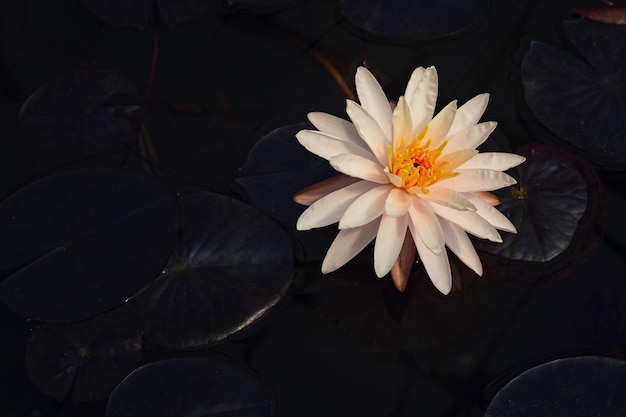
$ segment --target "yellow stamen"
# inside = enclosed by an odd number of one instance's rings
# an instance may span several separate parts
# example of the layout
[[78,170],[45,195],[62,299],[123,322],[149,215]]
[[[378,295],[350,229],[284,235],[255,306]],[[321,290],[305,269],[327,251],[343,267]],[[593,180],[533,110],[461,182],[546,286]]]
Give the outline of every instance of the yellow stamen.
[[388,145],[388,167],[389,173],[396,175],[402,180],[401,188],[412,191],[419,190],[424,193],[428,192],[427,187],[443,179],[450,178],[459,174],[446,168],[450,161],[438,160],[448,142],[447,139],[435,149],[431,149],[431,140],[427,139],[422,145],[422,140],[426,137],[428,126],[427,124],[423,131],[413,139],[411,143],[405,147],[403,137],[395,151]]

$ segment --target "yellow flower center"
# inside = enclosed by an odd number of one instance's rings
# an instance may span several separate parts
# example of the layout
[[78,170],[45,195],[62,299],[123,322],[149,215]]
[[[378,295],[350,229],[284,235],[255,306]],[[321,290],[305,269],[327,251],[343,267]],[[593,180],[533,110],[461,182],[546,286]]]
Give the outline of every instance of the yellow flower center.
[[438,159],[448,142],[446,139],[438,148],[431,149],[431,140],[429,139],[422,143],[428,129],[428,124],[424,129],[421,134],[416,135],[412,142],[406,146],[403,138],[394,152],[390,144],[388,147],[388,172],[400,178],[392,182],[396,187],[403,188],[412,193],[428,193],[427,187],[443,179],[455,176],[459,174],[449,169],[449,161]]

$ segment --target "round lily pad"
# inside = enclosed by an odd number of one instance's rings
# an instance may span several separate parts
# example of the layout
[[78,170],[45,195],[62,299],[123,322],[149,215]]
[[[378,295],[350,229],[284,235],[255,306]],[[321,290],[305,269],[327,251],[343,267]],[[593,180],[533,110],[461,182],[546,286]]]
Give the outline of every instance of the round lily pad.
[[159,183],[148,177],[115,169],[94,168],[75,170],[46,177],[23,188],[0,204],[0,273],[7,277],[0,285],[0,299],[18,314],[31,319],[68,322],[88,318],[119,305],[154,279],[167,260],[174,242],[177,226],[178,207],[175,200]]
[[519,183],[493,192],[502,202],[496,207],[516,226],[517,234],[501,232],[503,243],[496,243],[483,240],[475,240],[476,247],[484,252],[497,255],[496,260],[486,255],[486,274],[493,273],[511,280],[534,281],[548,277],[552,279],[562,276],[554,271],[566,272],[579,265],[593,253],[600,239],[599,217],[603,198],[602,186],[593,168],[581,158],[563,149],[549,145],[530,145],[515,151],[528,159],[510,173]]
[[555,140],[568,146],[605,168],[626,169],[626,142],[623,135],[626,130],[626,120],[623,116],[626,112],[626,74],[623,70],[626,65],[626,26],[605,24],[580,18],[563,22],[562,27],[567,40],[573,45],[575,51],[570,50],[541,41],[532,41],[521,63],[521,79],[523,84],[525,100],[534,117],[553,134]]
[[19,114],[19,121],[22,129],[30,139],[46,148],[64,152],[74,156],[82,156],[114,148],[136,138],[144,111],[142,99],[139,95],[133,82],[122,75],[111,71],[95,70],[78,70],[64,75],[49,82],[34,92],[24,103]]
[[267,417],[273,415],[274,407],[271,397],[265,388],[255,376],[223,360],[204,358],[181,359],[165,360],[151,363],[138,368],[116,387],[110,397],[106,411],[106,417],[192,417],[198,416]]
[[37,328],[28,344],[26,354],[26,367],[31,380],[40,390],[59,401],[69,397],[74,403],[98,401],[107,398],[116,385],[138,366],[142,353],[142,336],[135,315],[130,312],[128,308],[121,308],[86,321],[64,324],[44,324]]
[[298,143],[295,136],[300,130],[313,128],[309,123],[300,123],[279,128],[262,137],[250,151],[246,162],[240,169],[241,176],[236,181],[243,186],[251,203],[266,215],[283,223],[293,227],[305,207],[293,201],[293,196],[299,191],[315,183],[338,174],[327,161],[311,153]]
[[390,2],[383,0],[341,0],[341,10],[344,16],[353,24],[367,33],[400,41],[427,41],[459,34],[476,23],[485,10],[485,2],[481,0],[448,0],[438,1],[416,0],[402,0]]
[[143,29],[149,22],[155,18],[157,10],[164,21],[171,29],[184,22],[197,17],[208,11],[213,9],[219,3],[215,0],[80,0],[84,7],[105,23],[118,26],[128,26]]
[[141,312],[145,328],[145,336],[148,343],[175,349],[182,349],[217,343],[254,322],[281,299],[289,287],[293,276],[293,249],[283,230],[256,210],[231,198],[212,193],[196,193],[180,197],[181,223],[178,242],[168,263],[157,280],[131,300]]
[[485,417],[554,417],[558,416],[577,417],[599,416],[604,417],[624,415],[626,411],[626,398],[623,394],[623,382],[626,377],[626,361],[596,356],[582,356],[556,360],[531,368],[512,380],[495,395],[485,413]]

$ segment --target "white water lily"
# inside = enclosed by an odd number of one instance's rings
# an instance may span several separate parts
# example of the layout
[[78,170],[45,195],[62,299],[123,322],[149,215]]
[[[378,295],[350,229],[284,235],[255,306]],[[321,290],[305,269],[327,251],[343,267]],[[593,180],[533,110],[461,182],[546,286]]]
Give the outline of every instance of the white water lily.
[[298,231],[321,227],[338,222],[339,231],[322,264],[322,273],[329,273],[344,265],[375,239],[374,267],[377,277],[383,277],[391,271],[395,286],[403,292],[409,274],[397,277],[392,269],[399,261],[400,252],[417,253],[435,287],[444,294],[450,293],[452,283],[451,272],[446,247],[478,275],[482,275],[482,265],[467,233],[496,242],[503,242],[498,230],[516,233],[514,225],[493,206],[495,197],[487,192],[515,184],[515,180],[503,171],[522,163],[526,158],[515,154],[490,152],[480,153],[476,150],[496,127],[496,122],[478,123],[487,106],[489,94],[479,94],[458,108],[454,100],[433,117],[437,97],[438,81],[436,69],[418,67],[412,74],[404,94],[393,108],[373,75],[365,67],[359,67],[356,74],[356,88],[360,104],[347,99],[347,113],[351,122],[326,113],[314,112],[307,117],[318,130],[302,130],[295,137],[310,152],[328,160],[337,171],[345,175],[320,184],[296,195],[296,201],[311,205],[302,214],[297,223]]

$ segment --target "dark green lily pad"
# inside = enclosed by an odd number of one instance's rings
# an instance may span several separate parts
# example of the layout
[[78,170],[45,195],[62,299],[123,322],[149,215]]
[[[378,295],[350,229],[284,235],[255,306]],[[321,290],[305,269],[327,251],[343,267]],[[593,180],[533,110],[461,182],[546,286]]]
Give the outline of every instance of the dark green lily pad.
[[46,394],[60,401],[69,397],[74,403],[99,401],[107,398],[116,385],[138,366],[142,353],[142,336],[135,316],[126,308],[121,308],[86,321],[66,324],[44,324],[37,328],[28,344],[26,354],[26,365],[29,376],[35,385]]
[[389,2],[384,0],[341,0],[341,10],[343,15],[353,24],[367,33],[401,41],[426,41],[456,35],[474,25],[482,14],[485,7],[485,2],[480,0],[449,0],[437,1],[415,0],[402,0]]
[[[587,259],[597,246],[600,239],[599,217],[603,198],[602,186],[594,170],[586,161],[572,153],[551,145],[530,145],[515,151],[528,159],[510,173],[519,183],[493,192],[502,202],[497,208],[516,226],[517,234],[501,232],[503,243],[475,240],[476,248],[498,257],[492,268],[485,268],[487,273],[497,271],[508,279],[519,279],[525,281],[537,281],[539,275],[553,279],[563,275],[554,273],[556,269],[566,268],[561,272],[567,271]],[[493,264],[492,259],[487,256],[486,264]]]
[[215,8],[218,3],[216,0],[80,0],[84,7],[105,23],[117,26],[128,26],[143,29],[150,21],[155,19],[157,10],[164,21],[169,27],[173,28],[184,22],[200,16],[204,13]]
[[119,305],[154,279],[165,263],[173,245],[177,228],[178,210],[175,200],[160,184],[148,177],[115,169],[94,168],[76,170],[46,177],[25,187],[8,198],[0,206],[0,273],[9,277],[0,284],[0,299],[18,314],[31,319],[69,322],[91,317]]
[[285,224],[293,227],[305,207],[293,201],[293,196],[299,191],[315,183],[338,174],[327,161],[308,151],[300,145],[295,137],[296,133],[303,129],[313,129],[309,123],[300,123],[279,128],[262,137],[250,151],[246,162],[240,169],[241,177],[237,178],[237,182],[243,186],[251,203],[266,215]]
[[562,22],[563,32],[577,51],[572,51],[540,41],[532,41],[522,61],[521,72],[525,100],[532,114],[556,137],[556,141],[567,145],[602,167],[614,169],[626,168],[626,142],[624,135],[626,128],[626,82],[626,26],[602,24],[581,18]]
[[182,349],[217,343],[254,322],[281,299],[290,285],[293,277],[293,249],[282,229],[254,209],[231,198],[211,193],[198,193],[182,196],[180,200],[182,215],[178,242],[169,261],[158,280],[132,299],[141,312],[145,326],[145,336],[148,343],[175,349]]
[[577,357],[560,359],[537,366],[526,371],[512,380],[498,392],[492,400],[484,417],[553,417],[557,416],[578,417],[599,416],[604,417],[626,415],[626,398],[623,394],[623,382],[626,377],[626,361],[606,357],[592,356]]
[[255,376],[222,360],[212,359],[188,358],[190,359],[171,359],[151,363],[137,369],[116,387],[107,404],[105,417],[193,417],[197,416],[208,417],[214,416],[251,417],[267,417],[272,415],[274,407],[272,400],[266,389]]
[[130,141],[136,139],[144,110],[142,101],[133,82],[120,74],[105,70],[77,70],[50,81],[32,94],[22,106],[19,117],[20,125],[22,129],[30,139],[48,149],[60,151],[75,156],[82,156],[114,148]]

